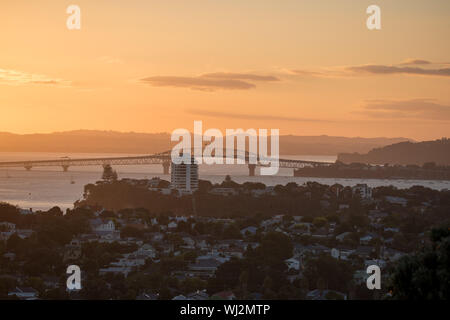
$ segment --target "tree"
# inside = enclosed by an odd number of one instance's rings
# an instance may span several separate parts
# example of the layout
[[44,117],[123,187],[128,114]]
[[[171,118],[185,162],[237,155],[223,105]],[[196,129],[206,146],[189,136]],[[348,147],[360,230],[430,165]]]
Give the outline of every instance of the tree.
[[231,224],[224,228],[223,233],[223,238],[226,239],[237,239],[241,238],[241,234],[236,224]]
[[432,246],[424,249],[420,252],[414,255],[404,257],[399,261],[392,274],[391,278],[392,294],[394,299],[421,300],[450,300],[450,228],[433,229],[431,236]]
[[313,223],[316,228],[320,228],[325,226],[327,224],[328,220],[324,217],[316,217],[315,219],[314,217]]
[[240,185],[232,180],[230,176],[228,175],[227,174],[224,180],[221,184],[221,187],[228,188],[238,188]]
[[256,250],[257,255],[263,259],[268,265],[275,265],[280,262],[282,262],[292,256],[293,246],[291,241],[289,237],[283,233],[277,232],[270,232],[261,240],[261,244]]
[[59,217],[63,216],[63,212],[62,211],[58,206],[55,206],[53,207],[46,212],[47,215],[52,216],[58,217],[59,215]]
[[224,290],[231,290],[239,285],[240,276],[244,268],[244,261],[236,258],[231,258],[230,260],[220,265],[217,270],[214,278],[209,281],[208,286],[210,292],[216,292]]
[[104,166],[104,171],[103,169],[102,179],[109,182],[117,181],[118,177],[117,173],[116,171],[112,169],[111,165],[107,164],[105,165]]
[[121,231],[121,238],[126,238],[130,237],[135,238],[142,238],[144,233],[143,232],[143,231],[135,227],[131,226],[125,226]]
[[20,212],[18,208],[15,206],[8,204],[9,203],[0,202],[0,221],[6,221],[14,223],[18,220],[20,216]]
[[317,287],[319,289],[323,289],[327,288],[339,291],[346,291],[353,278],[353,268],[348,262],[335,259],[328,255],[321,255],[316,258],[309,259],[306,264],[306,268],[304,272],[305,277],[309,280],[309,288]]

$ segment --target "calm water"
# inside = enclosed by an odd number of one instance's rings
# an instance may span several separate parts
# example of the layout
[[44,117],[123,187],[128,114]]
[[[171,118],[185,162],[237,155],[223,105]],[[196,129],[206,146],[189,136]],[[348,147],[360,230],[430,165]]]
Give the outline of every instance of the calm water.
[[[20,168],[8,169],[0,168],[0,201],[4,201],[21,207],[45,210],[57,205],[64,209],[72,207],[74,202],[82,197],[84,185],[98,181],[102,173],[102,167],[71,167],[68,172],[63,172],[61,168],[34,168],[30,171]],[[309,181],[316,181],[320,183],[329,185],[339,183],[345,186],[352,186],[358,183],[366,183],[373,187],[385,185],[393,185],[399,188],[408,188],[414,185],[421,185],[440,190],[445,188],[450,189],[450,181],[397,180],[357,179],[345,179],[311,178],[293,177],[293,169],[280,169],[279,174],[275,176],[261,176],[249,177],[246,165],[216,165],[212,166],[200,165],[200,178],[211,181],[215,183],[223,181],[225,175],[229,174],[237,182],[242,183],[246,181],[261,182],[267,185],[285,184],[289,182],[295,182],[299,184]],[[8,153],[0,152],[0,161],[15,161],[55,159],[67,156],[71,158],[121,156],[128,156],[124,154],[88,154],[38,153]],[[162,165],[141,165],[139,166],[118,166],[114,167],[120,178],[135,178],[142,179],[157,176],[170,181],[170,176],[162,174]],[[285,158],[332,162],[336,160],[336,156],[281,156]],[[75,181],[75,184],[70,184],[71,180]]]

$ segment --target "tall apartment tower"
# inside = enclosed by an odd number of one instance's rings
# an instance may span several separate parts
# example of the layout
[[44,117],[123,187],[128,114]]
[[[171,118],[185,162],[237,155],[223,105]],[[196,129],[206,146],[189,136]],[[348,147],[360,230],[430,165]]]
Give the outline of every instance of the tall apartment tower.
[[191,164],[187,164],[183,163],[179,164],[171,163],[171,183],[172,187],[182,192],[192,192],[198,189],[198,165],[193,157],[191,159]]

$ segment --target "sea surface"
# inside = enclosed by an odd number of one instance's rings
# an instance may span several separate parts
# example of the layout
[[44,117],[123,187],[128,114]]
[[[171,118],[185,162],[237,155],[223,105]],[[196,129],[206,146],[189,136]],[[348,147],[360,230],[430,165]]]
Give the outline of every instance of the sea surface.
[[[63,172],[62,168],[56,167],[37,167],[28,172],[23,168],[0,168],[0,202],[7,202],[25,208],[31,208],[35,210],[46,210],[54,206],[58,206],[62,209],[72,208],[75,201],[82,198],[84,185],[95,182],[101,179],[103,169],[100,165],[90,167],[70,167],[68,172]],[[373,187],[387,185],[393,185],[399,188],[408,188],[414,185],[420,185],[438,190],[445,189],[450,189],[450,181],[408,180],[358,179],[315,178],[293,177],[293,169],[280,169],[277,176],[259,176],[249,177],[247,165],[200,165],[199,173],[200,179],[209,180],[214,183],[222,182],[226,175],[230,175],[235,182],[242,183],[248,181],[261,182],[269,186],[291,182],[302,184],[308,181],[316,181],[320,183],[330,185],[337,183],[347,186],[351,186],[364,182]],[[0,152],[0,161],[18,161],[59,159],[63,157],[82,158],[125,156],[132,156],[136,154],[112,154],[54,153]],[[170,176],[162,174],[162,165],[134,165],[132,166],[115,166],[114,168],[118,173],[119,178],[149,179],[157,176],[170,182]],[[329,162],[336,161],[336,156],[311,156],[281,156],[281,158]]]

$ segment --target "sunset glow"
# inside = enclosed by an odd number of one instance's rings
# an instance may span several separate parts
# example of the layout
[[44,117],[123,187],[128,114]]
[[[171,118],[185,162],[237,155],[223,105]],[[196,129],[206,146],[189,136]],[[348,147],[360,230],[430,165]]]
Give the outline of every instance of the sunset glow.
[[281,6],[275,1],[226,1],[186,0],[155,1],[79,0],[73,1],[81,7],[82,30],[67,30],[66,25],[68,1],[18,1],[0,3],[0,131],[19,133],[35,133],[87,129],[148,132],[170,132],[176,128],[192,128],[193,120],[202,120],[208,128],[280,128],[280,134],[378,137],[405,137],[419,140],[434,139],[450,135],[450,43],[447,37],[450,31],[448,16],[450,2],[445,0],[423,1],[376,1],[382,11],[382,30],[370,31],[366,27],[368,1],[311,1],[285,0]]

